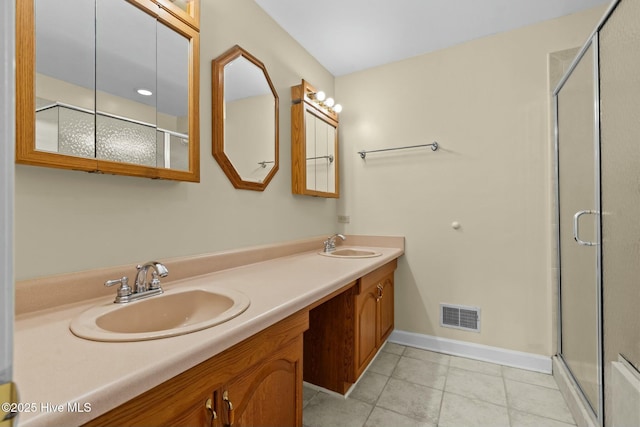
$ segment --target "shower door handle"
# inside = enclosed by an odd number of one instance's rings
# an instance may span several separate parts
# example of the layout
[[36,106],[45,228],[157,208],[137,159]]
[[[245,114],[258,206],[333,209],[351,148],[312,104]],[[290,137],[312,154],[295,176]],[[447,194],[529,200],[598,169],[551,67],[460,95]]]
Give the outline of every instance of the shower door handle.
[[594,246],[598,244],[593,242],[584,241],[579,238],[579,219],[582,215],[587,214],[599,214],[599,211],[589,210],[583,210],[578,212],[574,215],[573,228],[573,236],[575,240],[579,245],[586,246]]

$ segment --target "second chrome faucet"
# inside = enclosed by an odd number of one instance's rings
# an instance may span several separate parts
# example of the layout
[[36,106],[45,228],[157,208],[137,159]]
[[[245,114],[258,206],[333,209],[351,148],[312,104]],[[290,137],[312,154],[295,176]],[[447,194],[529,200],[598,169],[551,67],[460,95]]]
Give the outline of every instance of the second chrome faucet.
[[324,246],[324,250],[322,250],[326,253],[330,253],[335,251],[336,249],[336,245],[335,241],[337,237],[338,237],[344,241],[347,238],[342,234],[337,233],[331,236],[325,241],[323,242]]
[[[125,303],[152,296],[162,294],[163,291],[160,285],[160,278],[168,276],[168,269],[162,264],[156,261],[150,261],[136,267],[137,271],[134,287],[130,287],[126,276],[119,279],[111,280],[106,281],[104,285],[108,287],[120,284],[114,303]],[[150,281],[147,280],[148,272],[152,268],[152,277]]]

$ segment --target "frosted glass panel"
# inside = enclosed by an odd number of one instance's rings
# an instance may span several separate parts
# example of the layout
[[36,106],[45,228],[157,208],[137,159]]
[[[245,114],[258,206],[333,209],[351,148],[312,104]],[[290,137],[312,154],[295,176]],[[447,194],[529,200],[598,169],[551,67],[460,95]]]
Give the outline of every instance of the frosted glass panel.
[[59,117],[59,152],[65,154],[83,157],[95,157],[94,132],[94,123],[95,115],[62,107],[58,107]]
[[603,280],[603,303],[604,351],[605,367],[609,369],[611,361],[616,361],[620,353],[638,369],[640,369],[640,336],[638,330],[640,319],[640,195],[639,187],[640,177],[640,33],[638,26],[640,18],[640,1],[621,1],[600,33],[601,143],[602,179],[602,209],[604,213],[602,220]]
[[94,114],[75,110],[70,108],[59,106],[55,106],[41,110],[36,113],[36,149],[44,151],[53,152],[75,156],[92,158],[95,156],[94,135]]
[[152,127],[104,116],[96,116],[96,154],[98,159],[109,160],[155,167],[156,165],[156,129]]
[[[593,409],[597,412],[599,403],[598,331],[597,246],[581,246],[574,239],[574,214],[584,210],[599,210],[596,206],[595,171],[595,136],[594,47],[590,46],[558,94],[559,199],[560,255],[560,274],[562,342],[561,351],[564,359],[589,401]],[[579,236],[583,241],[596,242],[596,215],[582,215],[579,221]]]

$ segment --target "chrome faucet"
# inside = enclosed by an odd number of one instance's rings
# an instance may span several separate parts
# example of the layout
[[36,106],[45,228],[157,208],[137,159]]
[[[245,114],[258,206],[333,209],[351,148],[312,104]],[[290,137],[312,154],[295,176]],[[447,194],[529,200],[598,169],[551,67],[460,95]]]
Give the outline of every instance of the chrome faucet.
[[[163,291],[160,285],[160,277],[166,277],[168,274],[168,269],[161,263],[154,261],[150,261],[142,265],[137,265],[137,271],[135,283],[133,288],[130,287],[126,276],[119,279],[105,281],[104,285],[108,287],[118,284],[120,284],[114,303],[125,303],[152,296],[162,294]],[[151,268],[153,269],[151,281],[147,281],[148,270]]]
[[[134,292],[138,293],[161,288],[160,287],[160,282],[159,277],[165,277],[169,274],[167,268],[161,263],[154,261],[150,261],[142,265],[138,265],[136,279],[134,288]],[[149,268],[153,268],[152,278],[151,282],[147,282],[147,276]]]
[[322,250],[326,253],[330,253],[336,251],[335,240],[338,237],[344,241],[346,238],[344,235],[340,234],[335,234],[331,236],[327,239],[327,240],[323,242],[324,246],[324,250]]

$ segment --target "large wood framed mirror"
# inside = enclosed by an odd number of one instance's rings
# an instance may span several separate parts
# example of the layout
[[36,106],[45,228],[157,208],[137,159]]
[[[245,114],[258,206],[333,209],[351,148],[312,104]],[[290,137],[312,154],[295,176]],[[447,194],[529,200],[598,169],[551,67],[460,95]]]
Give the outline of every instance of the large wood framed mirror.
[[[16,113],[17,119],[16,162],[22,164],[185,181],[199,181],[199,35],[197,28],[178,13],[153,0],[67,0],[60,2],[45,0],[17,0],[16,51]],[[196,18],[198,0],[185,2],[185,15],[189,12]]]
[[260,191],[265,189],[279,168],[279,98],[263,63],[240,46],[236,45],[212,61],[213,113],[213,138],[212,151],[213,155],[235,188]]

